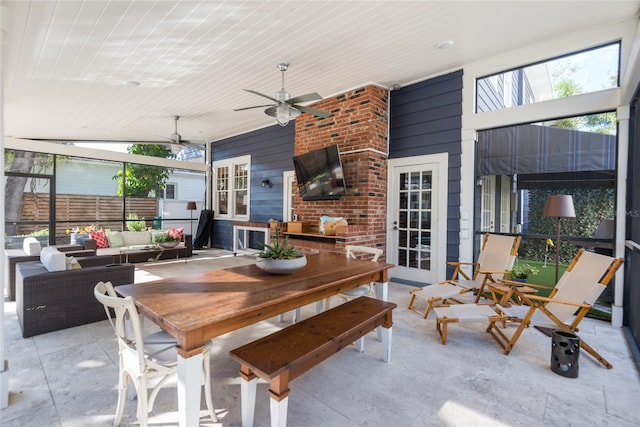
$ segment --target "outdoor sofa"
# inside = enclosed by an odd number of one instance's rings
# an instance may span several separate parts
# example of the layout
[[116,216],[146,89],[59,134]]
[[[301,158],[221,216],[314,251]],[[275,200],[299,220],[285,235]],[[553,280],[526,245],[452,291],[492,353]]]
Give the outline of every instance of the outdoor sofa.
[[95,299],[93,291],[96,284],[101,281],[109,281],[114,285],[134,283],[134,264],[113,264],[112,256],[90,256],[78,259],[75,268],[50,271],[43,259],[36,261],[21,262],[16,264],[16,312],[24,338],[107,319],[104,307]]
[[146,262],[150,259],[159,260],[165,259],[186,258],[191,257],[193,253],[192,235],[188,234],[182,234],[182,240],[180,245],[174,248],[159,248],[153,241],[153,234],[167,231],[147,230],[145,231],[127,231],[107,233],[107,247],[104,247],[105,244],[99,245],[96,239],[89,237],[84,237],[80,236],[76,238],[76,242],[80,243],[85,250],[95,250],[97,255],[111,255],[114,263],[127,262],[133,263]]
[[[37,248],[34,244],[35,238],[31,242],[27,242],[22,249],[5,249],[5,258],[4,262],[5,270],[5,279],[8,301],[15,301],[15,267],[17,263],[29,261],[37,261],[40,257],[40,244],[38,241]],[[61,245],[55,246],[59,251],[64,252],[69,256],[73,256],[77,258],[96,255],[95,249],[85,249],[79,244]]]

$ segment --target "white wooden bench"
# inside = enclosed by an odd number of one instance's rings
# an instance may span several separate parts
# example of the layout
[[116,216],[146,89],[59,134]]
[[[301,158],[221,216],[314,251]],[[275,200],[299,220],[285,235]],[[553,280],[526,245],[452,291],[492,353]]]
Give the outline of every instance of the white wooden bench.
[[270,393],[271,427],[286,427],[289,382],[353,342],[358,341],[357,349],[362,352],[364,336],[378,327],[382,326],[383,360],[389,363],[391,348],[392,312],[397,304],[366,297],[360,297],[294,324],[274,333],[230,351],[230,356],[240,362],[242,422],[243,427],[251,427],[253,423],[257,382],[258,377],[270,383]]

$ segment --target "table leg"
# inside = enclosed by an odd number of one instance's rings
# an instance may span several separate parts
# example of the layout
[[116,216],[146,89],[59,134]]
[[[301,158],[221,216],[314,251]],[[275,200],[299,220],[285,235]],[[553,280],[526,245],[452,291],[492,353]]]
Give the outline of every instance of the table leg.
[[238,230],[236,226],[234,226],[233,229],[233,255],[235,256],[237,255],[238,245]]
[[200,405],[201,397],[203,357],[202,353],[192,355],[191,357],[185,358],[179,352],[177,360],[178,364],[177,366],[178,382],[177,386],[178,394],[179,427],[190,427],[199,425]]
[[[374,286],[375,294],[376,298],[384,301],[388,301],[388,282],[376,282]],[[383,341],[383,335],[382,328],[378,327],[376,331],[377,335],[377,341]]]

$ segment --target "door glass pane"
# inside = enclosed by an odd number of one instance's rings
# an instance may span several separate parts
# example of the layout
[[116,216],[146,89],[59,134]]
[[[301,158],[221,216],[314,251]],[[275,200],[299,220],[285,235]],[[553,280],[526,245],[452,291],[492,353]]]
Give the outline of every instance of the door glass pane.
[[408,174],[406,173],[401,173],[400,175],[399,182],[400,190],[403,191],[408,189]]
[[419,212],[417,211],[411,211],[410,214],[410,227],[413,228],[417,228],[419,227],[418,222],[418,216]]
[[407,251],[404,249],[399,249],[398,252],[398,265],[403,266],[407,266]]
[[408,207],[408,194],[405,192],[403,192],[399,194],[399,205],[400,209],[407,209]]
[[401,247],[406,248],[407,246],[408,238],[407,234],[409,234],[405,231],[399,231],[399,241],[398,246]]
[[421,208],[424,209],[431,209],[431,192],[429,191],[423,191],[422,194],[422,201]]
[[399,227],[402,229],[406,229],[407,227],[408,221],[407,219],[408,213],[407,211],[403,211],[399,213]]

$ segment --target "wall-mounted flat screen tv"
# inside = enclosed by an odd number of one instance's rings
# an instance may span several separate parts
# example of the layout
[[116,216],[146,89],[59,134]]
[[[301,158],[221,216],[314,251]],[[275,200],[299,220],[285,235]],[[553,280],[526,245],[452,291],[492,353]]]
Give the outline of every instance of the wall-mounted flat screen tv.
[[305,201],[314,200],[333,200],[341,198],[346,191],[343,171],[337,144],[323,148],[311,151],[294,157],[293,159],[297,182],[300,195]]

